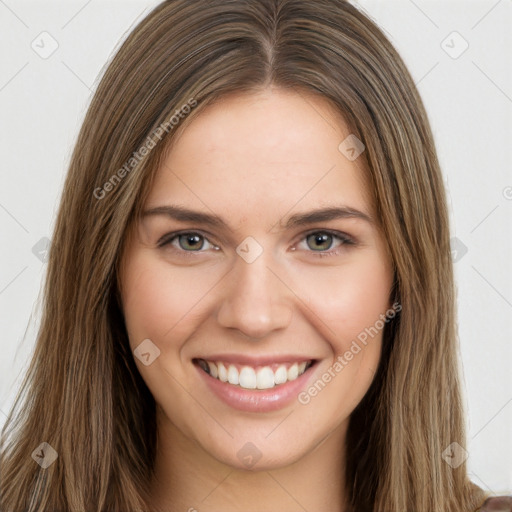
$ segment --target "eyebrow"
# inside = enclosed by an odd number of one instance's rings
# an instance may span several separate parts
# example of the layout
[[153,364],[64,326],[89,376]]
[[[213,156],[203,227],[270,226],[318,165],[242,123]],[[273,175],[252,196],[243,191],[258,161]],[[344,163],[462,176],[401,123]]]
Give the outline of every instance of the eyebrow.
[[[299,213],[290,216],[282,229],[288,229],[311,224],[341,219],[353,218],[360,219],[369,223],[373,224],[373,220],[370,215],[354,208],[345,206],[337,206],[318,209],[307,212]],[[217,215],[193,210],[179,206],[168,205],[151,208],[142,212],[142,219],[151,216],[162,215],[173,219],[177,221],[188,222],[192,222],[218,228],[230,230],[227,222]],[[280,220],[278,224],[283,224]]]

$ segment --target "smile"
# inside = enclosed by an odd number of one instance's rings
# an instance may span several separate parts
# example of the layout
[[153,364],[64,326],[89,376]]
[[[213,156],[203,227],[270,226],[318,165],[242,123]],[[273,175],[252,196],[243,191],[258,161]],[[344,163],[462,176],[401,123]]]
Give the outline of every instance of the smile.
[[253,367],[253,366],[228,363],[216,361],[208,361],[204,359],[196,359],[195,362],[203,371],[212,377],[224,383],[227,383],[240,388],[253,390],[255,389],[264,390],[273,388],[295,380],[299,377],[313,364],[313,360],[296,362],[282,363],[276,363],[269,365]]

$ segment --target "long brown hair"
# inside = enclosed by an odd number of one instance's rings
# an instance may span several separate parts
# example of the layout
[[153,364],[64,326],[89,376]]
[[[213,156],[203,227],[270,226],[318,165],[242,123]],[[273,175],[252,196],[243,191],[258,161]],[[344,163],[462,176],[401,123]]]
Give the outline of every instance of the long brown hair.
[[[156,448],[155,401],[138,372],[130,350],[119,299],[118,269],[129,227],[138,216],[166,147],[206,106],[229,93],[257,91],[269,86],[312,92],[328,100],[342,114],[354,134],[363,141],[374,201],[395,267],[396,297],[403,309],[385,332],[381,363],[372,386],[351,416],[348,434],[345,489],[354,512],[456,512],[476,510],[487,496],[468,479],[465,462],[454,469],[443,460],[442,453],[454,441],[465,447],[465,429],[458,373],[453,277],[445,192],[427,115],[414,83],[398,53],[373,21],[344,0],[168,0],[159,5],[129,34],[103,75],[87,113],[72,156],[53,235],[44,290],[42,322],[28,372],[2,432],[0,459],[0,510],[5,511],[135,511],[148,509],[148,488]],[[45,441],[59,454],[57,460],[44,470],[30,455]]]

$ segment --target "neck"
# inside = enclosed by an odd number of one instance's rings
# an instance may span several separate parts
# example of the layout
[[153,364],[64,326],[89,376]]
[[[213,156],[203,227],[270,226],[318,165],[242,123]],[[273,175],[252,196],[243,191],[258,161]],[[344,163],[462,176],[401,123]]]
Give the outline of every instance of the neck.
[[183,435],[164,415],[161,409],[157,408],[158,423],[157,452],[154,475],[151,485],[152,504],[150,509],[156,511],[211,512],[219,510],[226,512],[273,510],[289,512],[299,509],[321,512],[342,512],[346,510],[343,484],[344,480],[344,444],[348,420],[330,434],[312,450],[293,464],[266,470],[243,470],[231,467],[215,459],[193,440]]

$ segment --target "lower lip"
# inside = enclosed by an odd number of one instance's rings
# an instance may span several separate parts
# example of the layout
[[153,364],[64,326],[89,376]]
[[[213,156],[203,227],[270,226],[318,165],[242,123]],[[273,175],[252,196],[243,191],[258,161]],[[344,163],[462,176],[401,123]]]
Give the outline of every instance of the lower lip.
[[220,380],[209,375],[197,365],[194,365],[210,389],[225,403],[231,407],[242,411],[251,412],[268,412],[282,409],[294,401],[300,392],[306,385],[307,381],[312,374],[311,370],[316,366],[316,362],[300,376],[296,379],[266,390],[256,390],[246,389],[220,381]]

